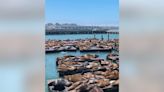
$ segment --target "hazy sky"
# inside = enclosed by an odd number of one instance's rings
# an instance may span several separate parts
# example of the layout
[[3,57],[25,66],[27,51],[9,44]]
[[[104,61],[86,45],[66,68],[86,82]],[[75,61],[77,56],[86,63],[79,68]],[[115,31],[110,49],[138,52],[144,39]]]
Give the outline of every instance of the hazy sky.
[[45,8],[46,16],[46,23],[50,23],[48,22],[54,23],[58,22],[59,23],[75,23],[83,25],[118,25],[119,21],[119,0],[46,0],[46,10]]

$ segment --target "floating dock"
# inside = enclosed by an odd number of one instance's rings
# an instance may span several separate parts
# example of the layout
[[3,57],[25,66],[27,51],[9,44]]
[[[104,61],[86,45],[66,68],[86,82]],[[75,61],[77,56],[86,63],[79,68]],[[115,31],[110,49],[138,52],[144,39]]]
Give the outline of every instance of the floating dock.
[[46,41],[46,47],[45,49],[46,53],[58,52],[67,51],[73,51],[88,52],[95,52],[99,51],[104,52],[112,52],[110,51],[114,50],[118,51],[118,42],[117,38],[116,40],[110,40],[112,41],[105,40],[91,39],[87,39],[85,40],[65,40],[61,41],[57,40],[50,40]]
[[98,90],[102,90],[98,92],[118,92],[118,88],[119,70],[118,72],[119,65],[116,63],[112,63],[112,62],[101,59],[98,58],[97,55],[91,54],[85,54],[87,55],[79,56],[70,56],[58,57],[56,61],[58,69],[60,79],[46,81],[48,82],[48,87],[50,91],[50,92],[54,92],[53,89],[54,86],[56,90],[61,90],[61,89],[57,87],[62,86],[63,90],[67,91],[65,92],[70,92],[74,91],[75,92],[79,92],[76,90],[80,90],[80,88],[86,85],[89,87],[89,86],[94,90],[95,87]]

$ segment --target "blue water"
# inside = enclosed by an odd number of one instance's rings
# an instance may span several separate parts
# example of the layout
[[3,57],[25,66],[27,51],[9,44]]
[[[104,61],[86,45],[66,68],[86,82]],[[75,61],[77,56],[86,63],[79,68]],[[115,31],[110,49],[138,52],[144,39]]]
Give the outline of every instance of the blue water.
[[56,69],[56,63],[55,62],[57,57],[61,57],[67,55],[71,55],[80,56],[88,53],[92,54],[96,54],[100,56],[99,57],[103,58],[101,59],[106,59],[106,57],[108,53],[106,52],[84,52],[82,53],[78,51],[74,52],[67,52],[53,53],[46,54],[46,79],[51,79],[58,78],[58,73]]
[[[99,58],[106,59],[106,57],[108,53],[109,52],[83,52],[83,53],[78,51],[76,52],[64,52],[54,53],[50,53],[46,54],[45,61],[45,68],[46,66],[45,70],[46,76],[45,76],[46,78],[46,83],[47,81],[47,80],[52,79],[58,78],[58,73],[56,67],[56,59],[57,57],[61,57],[67,55],[71,55],[80,56],[88,53],[92,54],[96,54],[99,55]],[[51,39],[51,40],[55,39],[57,40],[61,40],[72,39],[70,40],[77,39],[83,39],[88,38],[92,38],[95,36],[92,34],[73,34],[69,35],[46,35],[46,40]],[[96,38],[101,39],[101,36],[103,35],[103,38],[107,40],[108,39],[108,35],[106,34],[100,34],[96,34]],[[116,34],[109,35],[109,38],[112,39],[118,39],[119,37],[119,35],[117,34]],[[46,87],[46,92],[48,92],[47,88],[47,84],[45,83]]]
[[[61,35],[46,35],[46,40],[51,39],[61,40],[65,40],[70,39],[70,40],[79,39],[92,38],[94,38],[94,34],[71,34],[69,35],[65,34],[67,35],[63,34]],[[102,35],[104,39],[108,39],[108,34],[95,34],[95,36],[97,39],[101,39]],[[109,39],[115,39],[119,38],[119,35],[117,34],[109,34]]]

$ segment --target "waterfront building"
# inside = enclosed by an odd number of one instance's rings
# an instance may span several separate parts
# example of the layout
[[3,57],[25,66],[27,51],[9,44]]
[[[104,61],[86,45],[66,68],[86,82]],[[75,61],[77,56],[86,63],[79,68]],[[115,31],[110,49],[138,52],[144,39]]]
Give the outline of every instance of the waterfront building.
[[77,34],[79,33],[83,33],[87,34],[85,33],[91,33],[89,34],[93,33],[93,30],[97,29],[96,30],[95,32],[94,30],[94,33],[106,33],[107,30],[109,30],[113,29],[118,30],[118,27],[114,26],[85,26],[74,24],[67,24],[69,23],[61,24],[57,23],[53,24],[52,23],[48,23],[47,25],[46,23],[46,34],[54,34],[52,33],[57,34],[61,34],[68,33],[72,34],[77,33]]

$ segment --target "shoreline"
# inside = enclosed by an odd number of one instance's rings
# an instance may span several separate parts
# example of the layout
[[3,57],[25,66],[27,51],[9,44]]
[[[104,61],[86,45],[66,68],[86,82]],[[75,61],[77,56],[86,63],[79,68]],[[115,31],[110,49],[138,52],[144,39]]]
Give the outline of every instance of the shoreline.
[[74,34],[109,34],[107,33],[112,34],[119,34],[119,32],[118,31],[114,32],[108,32],[108,33],[105,31],[93,31],[95,32],[91,31],[49,31],[45,33],[47,34],[45,35],[52,35],[65,34],[69,34],[67,35]]

